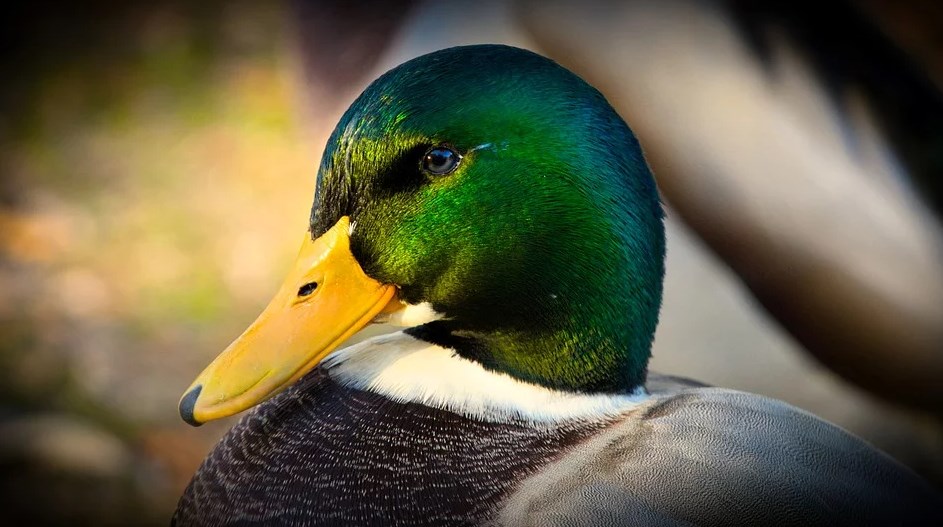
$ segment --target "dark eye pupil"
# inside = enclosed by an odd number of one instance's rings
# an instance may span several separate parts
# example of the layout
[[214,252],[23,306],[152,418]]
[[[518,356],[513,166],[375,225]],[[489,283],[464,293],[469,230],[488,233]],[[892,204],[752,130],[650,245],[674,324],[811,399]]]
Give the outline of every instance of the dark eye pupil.
[[317,287],[317,282],[311,282],[306,284],[305,284],[299,288],[298,293],[298,297],[302,297],[310,295]]
[[427,171],[436,174],[444,174],[453,171],[458,164],[459,158],[457,153],[450,149],[442,147],[437,147],[428,151],[423,160],[423,168]]

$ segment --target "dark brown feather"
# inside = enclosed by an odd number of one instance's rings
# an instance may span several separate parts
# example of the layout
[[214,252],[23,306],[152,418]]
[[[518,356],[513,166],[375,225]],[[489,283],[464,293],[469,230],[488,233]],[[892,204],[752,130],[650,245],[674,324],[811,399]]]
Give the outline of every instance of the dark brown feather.
[[180,500],[173,524],[180,525],[475,525],[488,518],[517,483],[560,454],[568,446],[599,429],[603,424],[537,427],[523,423],[488,423],[417,404],[400,404],[375,394],[343,387],[317,369],[300,382],[243,418],[221,441],[200,468]]

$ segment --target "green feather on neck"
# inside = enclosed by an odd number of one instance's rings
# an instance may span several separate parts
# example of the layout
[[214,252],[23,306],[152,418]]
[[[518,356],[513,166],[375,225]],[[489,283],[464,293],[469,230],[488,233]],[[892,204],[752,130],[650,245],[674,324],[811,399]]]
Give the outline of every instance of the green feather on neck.
[[[663,214],[655,184],[634,135],[599,92],[556,63],[530,52],[505,46],[483,45],[447,49],[409,61],[382,76],[364,91],[343,117],[329,140],[321,165],[311,222],[312,235],[319,236],[346,214],[355,224],[350,248],[366,273],[377,280],[398,285],[402,299],[411,303],[428,302],[447,318],[409,331],[416,336],[457,349],[457,353],[494,370],[552,388],[592,392],[627,392],[643,384],[661,300],[665,250]],[[421,158],[435,146],[448,147],[463,156],[455,171],[437,176],[421,169]]]

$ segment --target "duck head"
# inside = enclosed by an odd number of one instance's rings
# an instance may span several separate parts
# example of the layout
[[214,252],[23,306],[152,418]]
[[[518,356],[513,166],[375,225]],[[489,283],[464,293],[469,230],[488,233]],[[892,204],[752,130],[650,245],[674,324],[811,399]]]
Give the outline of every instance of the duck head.
[[181,416],[195,425],[246,410],[302,377],[339,345],[374,320],[420,304],[430,306],[439,319],[406,329],[414,336],[455,350],[458,355],[523,381],[555,389],[584,392],[625,393],[643,384],[661,300],[665,250],[663,216],[656,186],[634,135],[599,92],[554,62],[530,52],[506,46],[480,45],[441,50],[401,64],[372,83],[344,114],[328,142],[319,171],[310,225],[297,260],[277,295],[256,321],[202,372],[180,400]]

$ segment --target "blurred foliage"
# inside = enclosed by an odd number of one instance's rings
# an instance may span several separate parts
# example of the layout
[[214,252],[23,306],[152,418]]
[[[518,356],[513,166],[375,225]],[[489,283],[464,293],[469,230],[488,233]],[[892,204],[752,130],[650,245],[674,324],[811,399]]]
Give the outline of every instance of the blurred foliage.
[[[175,399],[211,358],[250,321],[270,294],[292,254],[285,253],[305,231],[309,202],[313,186],[319,147],[307,144],[298,117],[295,71],[288,32],[289,14],[281,3],[231,2],[112,4],[83,3],[64,5],[21,4],[5,17],[0,59],[5,78],[0,89],[0,422],[24,433],[21,444],[0,443],[1,484],[4,506],[13,517],[37,514],[49,521],[124,523],[131,512],[165,525],[177,496],[207,449],[230,423],[193,430],[180,426]],[[118,439],[133,461],[105,485],[122,498],[89,505],[89,475],[46,467],[40,457],[53,455],[26,449],[33,414],[59,416],[64,431],[73,420]],[[22,498],[47,493],[49,497],[76,494],[54,513],[43,509],[43,501]],[[64,433],[53,427],[41,428],[44,434]]]

